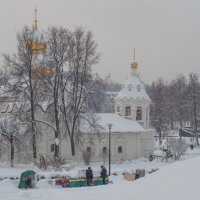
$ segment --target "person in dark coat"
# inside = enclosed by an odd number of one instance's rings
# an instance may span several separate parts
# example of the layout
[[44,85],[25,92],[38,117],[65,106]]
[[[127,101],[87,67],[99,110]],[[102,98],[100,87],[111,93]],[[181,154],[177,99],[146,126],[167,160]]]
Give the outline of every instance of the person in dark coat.
[[31,176],[27,176],[26,179],[26,184],[28,188],[32,188],[32,180]]
[[93,172],[91,168],[92,167],[88,167],[87,171],[86,169],[86,173],[87,185],[90,186],[91,186],[93,178]]
[[103,166],[101,166],[101,170],[100,174],[103,182],[103,184],[105,184],[105,180],[107,177],[107,169]]
[[153,161],[153,156],[150,152],[149,159],[150,162]]

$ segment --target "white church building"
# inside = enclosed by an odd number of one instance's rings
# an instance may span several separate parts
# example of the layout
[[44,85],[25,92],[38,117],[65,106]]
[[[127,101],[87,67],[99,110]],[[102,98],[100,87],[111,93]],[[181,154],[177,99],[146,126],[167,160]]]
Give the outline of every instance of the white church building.
[[[88,159],[92,162],[102,161],[105,162],[108,160],[108,153],[110,148],[111,156],[111,161],[114,162],[130,159],[134,159],[142,157],[148,157],[154,150],[154,138],[155,130],[149,128],[149,116],[151,100],[147,94],[143,83],[138,76],[137,71],[138,64],[135,61],[131,63],[131,73],[128,79],[123,86],[120,92],[116,95],[114,100],[115,108],[115,113],[97,113],[94,117],[98,128],[94,131],[86,123],[82,122],[80,124],[79,131],[80,133],[75,146],[76,153],[75,157],[71,155],[71,147],[69,139],[62,127],[61,128],[61,134],[59,140],[59,149],[60,155],[63,159],[68,160],[84,161],[84,160]],[[47,157],[53,158],[54,154],[55,137],[52,129],[44,125],[39,125],[41,134],[40,135],[37,144],[37,154]],[[22,95],[15,96],[5,96],[4,94],[0,95],[0,117],[4,117],[19,112],[20,108],[27,106]],[[47,108],[47,110],[41,109],[41,107],[36,107],[35,115],[36,119],[43,121],[48,121],[48,117],[51,112],[51,108]],[[10,152],[8,151],[0,153],[0,162],[10,160]],[[19,163],[33,161],[31,160],[27,161],[20,156],[20,152],[15,153],[15,162]],[[37,30],[37,18],[35,21],[35,27]],[[61,119],[61,125],[64,126]],[[40,46],[43,47],[44,43]]]
[[[147,94],[143,83],[140,79],[137,73],[137,63],[133,62],[131,65],[131,73],[128,79],[123,86],[120,92],[115,96],[115,113],[96,113],[95,115],[96,121],[99,127],[97,132],[92,130],[88,125],[88,123],[82,123],[80,127],[80,136],[76,148],[76,160],[81,161],[85,160],[85,156],[89,156],[90,161],[94,162],[98,161],[102,161],[104,162],[108,160],[109,144],[109,130],[110,132],[110,136],[111,158],[112,162],[135,159],[142,157],[148,157],[154,150],[154,140],[155,130],[149,128],[149,116],[151,100]],[[61,152],[61,156],[67,159],[72,159],[69,141],[65,138],[63,138],[60,144]],[[48,135],[48,138],[44,138],[45,144],[42,145],[43,149],[41,153],[52,157],[54,152],[50,148],[54,143],[54,138],[52,133],[52,140]]]
[[[100,161],[104,162],[108,161],[109,143],[109,130],[110,133],[111,162],[135,159],[142,157],[148,157],[154,150],[154,140],[155,130],[149,128],[149,116],[151,100],[147,94],[143,83],[138,76],[137,71],[138,64],[134,61],[131,65],[131,74],[119,93],[115,97],[115,113],[99,113],[95,114],[96,123],[98,124],[98,130],[96,131],[92,130],[87,123],[80,126],[80,134],[78,142],[76,142],[76,156],[72,158],[69,139],[67,136],[61,135],[59,146],[60,150],[60,156],[67,160],[83,161],[89,158],[90,162],[95,162]],[[54,154],[54,145],[55,141],[54,134],[50,128],[41,126],[41,133],[42,133],[38,142],[38,155],[42,155],[45,157],[49,157],[53,158]],[[0,107],[1,117],[7,116],[13,112],[16,112],[16,106],[20,104],[19,97],[9,97],[1,96],[1,100]],[[10,157],[9,151],[0,156],[0,161],[9,161]],[[46,114],[39,109],[37,110],[37,118],[44,119],[48,112]],[[26,161],[18,155],[15,155],[15,162],[21,163]]]
[[[60,154],[61,157],[67,160],[85,161],[89,158],[90,162],[98,162],[96,161],[104,162],[108,161],[109,145],[109,130],[110,132],[111,162],[135,159],[142,157],[148,157],[154,150],[154,140],[155,130],[149,128],[149,116],[151,100],[147,94],[143,83],[140,79],[136,72],[138,64],[134,61],[131,65],[131,73],[128,79],[123,86],[121,90],[115,97],[115,113],[99,113],[95,114],[95,118],[98,125],[97,131],[92,130],[88,125],[88,123],[82,123],[79,128],[80,133],[79,140],[76,141],[76,156],[72,158],[69,138],[65,135],[61,135],[59,144]],[[37,147],[38,155],[42,155],[45,157],[49,157],[53,158],[54,154],[54,142],[55,144],[54,131],[46,126],[40,126],[41,133]],[[14,112],[17,112],[17,105],[23,104],[20,97],[10,97],[0,96],[0,117],[7,116]],[[44,113],[40,108],[37,108],[36,115],[37,118],[42,120],[48,118],[48,111]],[[0,161],[9,161],[10,157],[9,150],[0,155]],[[15,162],[19,163],[33,161],[31,160],[24,160],[21,156],[16,154],[15,157]]]

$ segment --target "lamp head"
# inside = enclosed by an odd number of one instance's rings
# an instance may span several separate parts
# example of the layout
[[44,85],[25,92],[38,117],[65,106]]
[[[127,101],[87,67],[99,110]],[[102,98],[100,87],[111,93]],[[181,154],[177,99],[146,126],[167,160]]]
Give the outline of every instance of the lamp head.
[[109,123],[110,124],[107,124],[109,129],[111,129],[113,124]]

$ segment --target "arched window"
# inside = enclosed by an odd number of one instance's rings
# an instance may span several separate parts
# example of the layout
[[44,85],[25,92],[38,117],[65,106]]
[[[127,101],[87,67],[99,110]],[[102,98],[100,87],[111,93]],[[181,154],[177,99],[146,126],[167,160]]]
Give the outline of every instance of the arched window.
[[137,107],[136,116],[136,120],[142,120],[142,108],[141,107]]
[[123,150],[122,146],[118,146],[118,153],[122,153],[123,151]]
[[131,114],[131,107],[129,106],[128,105],[125,109],[125,116],[130,116]]
[[[51,144],[50,147],[50,151],[51,153],[55,152],[55,144]],[[57,146],[58,151],[59,153],[59,146]]]
[[103,154],[106,154],[107,152],[107,147],[103,147],[103,151],[102,149]]
[[132,85],[130,83],[128,86],[129,91],[133,90],[132,89]]
[[91,153],[91,147],[87,147],[86,150],[87,153]]
[[54,152],[55,150],[55,145],[53,144],[51,144],[50,149],[51,147],[51,152]]
[[148,116],[149,112],[148,111],[148,107],[146,110],[146,121],[148,121]]
[[137,88],[137,89],[139,93],[141,89],[141,85],[139,84],[138,83]]

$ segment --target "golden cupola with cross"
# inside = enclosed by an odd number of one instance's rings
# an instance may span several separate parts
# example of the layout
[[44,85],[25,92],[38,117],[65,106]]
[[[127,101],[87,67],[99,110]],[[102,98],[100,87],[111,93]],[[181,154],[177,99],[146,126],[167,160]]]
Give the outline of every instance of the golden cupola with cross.
[[29,43],[32,53],[35,54],[36,58],[34,64],[33,63],[32,68],[33,72],[41,74],[47,76],[51,77],[53,75],[53,71],[50,67],[46,67],[42,66],[41,62],[42,58],[42,54],[43,54],[46,48],[46,43],[41,33],[38,28],[37,10],[35,7],[35,18],[33,24],[33,34],[30,40],[29,39]]
[[135,48],[134,51],[134,58],[133,63],[132,61],[130,65],[132,70],[132,75],[136,75],[137,73],[138,64],[135,59]]
[[135,69],[136,70],[138,66],[138,64],[135,60],[135,48],[134,50],[134,61],[130,64],[132,69]]
[[46,48],[46,43],[42,37],[42,35],[38,29],[38,23],[37,14],[37,10],[35,7],[35,18],[33,24],[33,36],[29,42],[31,43],[31,49],[33,53],[37,53],[38,54],[44,52]]

